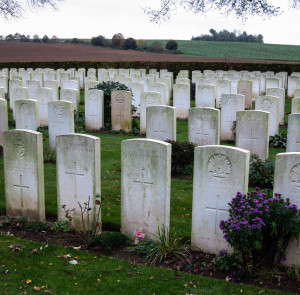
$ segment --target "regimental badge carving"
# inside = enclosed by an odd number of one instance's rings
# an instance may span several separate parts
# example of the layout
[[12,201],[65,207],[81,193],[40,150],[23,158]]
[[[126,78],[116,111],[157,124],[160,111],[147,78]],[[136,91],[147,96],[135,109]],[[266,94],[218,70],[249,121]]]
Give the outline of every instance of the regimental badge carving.
[[65,113],[65,110],[63,106],[61,105],[55,105],[54,109],[54,113],[59,117],[63,117]]
[[227,104],[231,106],[235,105],[236,104],[236,100],[231,96],[230,96],[227,101]]
[[268,99],[265,99],[262,101],[263,109],[268,110],[270,110],[272,106],[272,102]]
[[209,91],[208,87],[203,87],[202,90],[203,96],[208,96],[209,92]]
[[29,108],[27,103],[22,103],[24,104],[21,104],[20,108],[23,115],[27,116],[29,113]]
[[216,154],[212,156],[209,158],[207,167],[210,174],[215,178],[223,179],[228,177],[230,174],[232,165],[229,159],[226,155],[222,154]]
[[64,94],[64,99],[67,100],[71,100],[72,98],[72,93],[70,91],[66,91]]
[[15,93],[17,99],[21,99],[22,97],[22,91],[19,89],[17,89]]
[[293,167],[290,172],[290,180],[293,185],[300,189],[300,163],[299,163],[294,166]]
[[18,157],[23,157],[25,155],[26,151],[26,146],[24,140],[21,138],[17,138],[14,144],[14,148],[15,152]]
[[152,95],[151,94],[147,94],[149,95],[146,95],[145,100],[147,105],[153,105],[154,103],[154,99]]
[[91,92],[89,96],[89,99],[94,102],[96,101],[97,97],[97,96],[95,92]]
[[118,93],[116,97],[116,101],[119,103],[123,103],[125,101],[125,97],[122,93]]
[[279,95],[278,91],[275,90],[271,92],[271,95],[274,96],[279,97]]

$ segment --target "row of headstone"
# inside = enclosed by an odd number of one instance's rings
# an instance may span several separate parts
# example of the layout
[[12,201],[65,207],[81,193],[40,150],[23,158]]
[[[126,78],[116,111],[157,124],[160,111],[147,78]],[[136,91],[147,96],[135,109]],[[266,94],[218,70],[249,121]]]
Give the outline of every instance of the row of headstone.
[[[142,139],[123,140],[121,148],[122,181],[121,186],[121,231],[130,238],[134,238],[133,233],[141,230],[149,238],[154,239],[158,229],[169,228],[170,222],[171,153],[171,144],[156,140]],[[248,189],[249,162],[250,152],[239,148],[215,145],[195,147],[193,194],[191,247],[195,249],[217,254],[221,250],[225,249],[232,251],[229,245],[222,237],[222,232],[219,228],[220,220],[225,220],[229,217],[228,204],[237,192],[246,193]],[[84,203],[89,202],[91,218],[84,217],[84,222],[94,222],[92,216],[99,216],[98,221],[101,225],[100,203],[96,201],[96,196],[101,194],[100,175],[100,139],[93,136],[78,134],[65,134],[57,137],[57,188],[58,220],[66,220],[66,211],[73,219],[73,223],[79,230],[83,230],[82,217],[78,202],[84,207]],[[16,217],[25,216],[32,220],[45,221],[45,206],[42,134],[34,131],[14,130],[4,132],[4,162],[6,211],[8,216]],[[285,153],[277,155],[276,159],[274,185],[274,192],[281,193],[283,197],[289,197],[292,203],[300,206],[299,190],[300,184],[300,153]],[[290,244],[287,253],[287,263],[300,264],[300,247],[296,240]]]

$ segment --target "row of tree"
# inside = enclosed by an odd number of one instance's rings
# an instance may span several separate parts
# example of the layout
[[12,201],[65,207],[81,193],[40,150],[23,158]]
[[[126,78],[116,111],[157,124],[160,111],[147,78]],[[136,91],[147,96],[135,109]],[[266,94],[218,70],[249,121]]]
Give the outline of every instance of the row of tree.
[[41,39],[36,33],[31,39],[31,36],[17,33],[13,34],[10,34],[6,36],[0,35],[0,41],[9,41],[26,42],[53,43],[57,43],[59,42],[59,38],[55,35],[52,36],[51,39],[46,35],[44,35]]
[[260,43],[264,43],[263,41],[263,37],[261,34],[257,35],[251,35],[253,34],[248,35],[245,31],[241,34],[238,35],[236,31],[232,32],[226,31],[228,30],[223,30],[218,32],[214,29],[210,29],[210,34],[203,34],[199,36],[195,37],[192,37],[191,40],[202,41],[216,41],[237,42],[247,42]]

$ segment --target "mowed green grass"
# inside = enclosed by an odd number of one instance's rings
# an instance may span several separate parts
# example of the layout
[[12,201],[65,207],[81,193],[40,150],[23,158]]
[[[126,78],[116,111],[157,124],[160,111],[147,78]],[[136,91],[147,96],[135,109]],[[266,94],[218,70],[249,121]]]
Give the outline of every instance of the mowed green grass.
[[[121,196],[120,192],[121,184],[121,141],[133,138],[140,138],[137,136],[125,136],[118,134],[103,134],[91,133],[89,134],[101,138],[101,177],[102,203],[102,219],[104,229],[108,229],[119,230],[120,226]],[[192,180],[178,179],[172,177],[171,184],[171,206],[170,217],[171,227],[179,236],[190,238],[191,232],[192,204],[193,185]],[[57,199],[56,176],[56,165],[49,163],[44,164],[45,184],[45,198],[46,212],[47,216],[52,218],[57,216]],[[177,141],[188,141],[188,123],[185,121],[177,121]],[[0,210],[5,210],[4,177],[3,158],[0,158]],[[279,149],[269,148],[269,158],[274,162],[277,153],[285,152],[285,149]],[[291,109],[291,99],[286,99],[286,108],[285,110],[287,122],[287,114]],[[286,132],[287,128],[280,128],[280,131]],[[84,107],[81,105],[79,110],[83,111]],[[83,100],[83,94],[80,99]]]
[[[284,61],[300,61],[300,46],[294,45],[265,44],[243,42],[227,42],[205,41],[177,40],[178,46],[178,50],[182,52],[182,55],[189,56],[203,57],[218,58],[234,58],[257,59],[275,60]],[[168,40],[146,40],[149,47],[153,41],[157,41],[161,42],[164,48]]]
[[[79,295],[113,294],[126,295],[141,294],[150,295],[154,294],[161,295],[211,294],[220,295],[242,294],[246,295],[255,294],[285,294],[285,293],[242,284],[235,283],[179,272],[174,270],[151,267],[92,253],[59,247],[55,245],[48,245],[19,239],[14,237],[0,235],[0,260],[1,264],[0,295],[36,294]],[[77,261],[78,265],[70,265],[70,259],[62,259],[62,256],[68,254]],[[12,251],[16,245],[19,251]],[[41,291],[33,291],[38,287]],[[35,253],[31,252],[36,249]]]

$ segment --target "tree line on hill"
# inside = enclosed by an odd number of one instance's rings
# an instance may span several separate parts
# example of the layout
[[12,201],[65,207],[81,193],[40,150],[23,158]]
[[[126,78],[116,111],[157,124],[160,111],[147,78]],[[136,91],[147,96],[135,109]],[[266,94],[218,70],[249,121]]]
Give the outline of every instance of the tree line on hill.
[[9,41],[24,42],[28,42],[47,43],[56,43],[60,42],[59,38],[55,35],[54,35],[50,38],[46,35],[45,35],[41,38],[36,34],[31,38],[32,37],[28,34],[26,35],[18,33],[14,33],[16,34],[10,34],[6,36],[0,35],[0,41]]
[[194,36],[190,39],[192,40],[199,41],[211,41],[242,42],[263,43],[263,37],[261,34],[257,35],[248,34],[244,31],[241,35],[240,33],[238,36],[236,31],[232,32],[226,31],[228,30],[223,30],[218,32],[214,29],[210,29],[210,35],[208,34],[203,34],[199,36],[195,37]]

